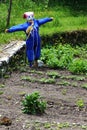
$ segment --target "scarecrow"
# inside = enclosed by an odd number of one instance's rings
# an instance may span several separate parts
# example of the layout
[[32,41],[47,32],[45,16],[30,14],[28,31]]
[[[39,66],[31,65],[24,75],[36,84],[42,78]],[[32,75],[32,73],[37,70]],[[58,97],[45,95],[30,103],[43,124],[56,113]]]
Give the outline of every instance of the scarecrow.
[[41,50],[41,39],[39,33],[39,27],[43,24],[44,24],[53,20],[53,18],[48,18],[48,17],[40,19],[35,19],[34,17],[34,13],[32,12],[26,12],[23,14],[23,18],[27,20],[25,23],[16,25],[11,27],[11,28],[5,30],[5,32],[11,33],[17,31],[24,31],[26,35],[26,54],[29,64],[30,67],[35,66],[33,67],[38,67],[38,59],[40,58]]

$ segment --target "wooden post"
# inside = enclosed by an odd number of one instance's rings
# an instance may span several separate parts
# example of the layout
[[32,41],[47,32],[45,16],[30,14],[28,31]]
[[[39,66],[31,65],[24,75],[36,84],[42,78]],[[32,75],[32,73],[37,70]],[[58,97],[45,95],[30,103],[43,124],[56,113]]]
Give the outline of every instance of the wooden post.
[[10,17],[12,5],[12,0],[10,0],[8,11],[7,21],[6,28],[9,26],[10,21]]

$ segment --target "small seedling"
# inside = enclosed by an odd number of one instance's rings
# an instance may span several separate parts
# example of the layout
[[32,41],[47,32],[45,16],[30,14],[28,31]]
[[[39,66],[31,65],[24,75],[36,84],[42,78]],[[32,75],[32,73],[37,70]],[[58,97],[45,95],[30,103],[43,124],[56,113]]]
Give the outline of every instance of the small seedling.
[[10,78],[10,75],[4,75],[4,77],[5,79]]
[[70,124],[67,122],[63,123],[59,123],[58,125],[58,128],[63,129],[61,128],[66,128],[70,127]]
[[48,72],[47,75],[52,78],[59,78],[60,76],[60,74],[54,71],[50,72]]
[[51,124],[47,122],[47,123],[44,124],[44,128],[46,129],[51,128]]
[[83,125],[80,127],[84,130],[87,130],[87,125]]
[[41,78],[39,81],[42,83],[46,83],[50,84],[55,83],[55,79],[54,78],[50,78],[46,79],[47,78]]
[[24,80],[31,82],[35,82],[35,80],[29,76],[22,76],[21,79]]
[[70,82],[66,81],[62,80],[64,81],[58,82],[57,81],[57,85],[62,85],[66,86],[71,85]]
[[0,84],[0,88],[4,88],[6,86],[4,84]]
[[63,89],[62,92],[63,95],[66,95],[67,91],[66,89]]
[[81,76],[76,76],[73,78],[77,81],[84,81],[85,79],[85,77]]
[[5,92],[2,91],[0,91],[0,95],[1,95]]
[[81,87],[85,89],[87,89],[87,84],[83,84]]
[[73,82],[71,85],[74,87],[78,87],[78,83],[77,82]]
[[21,96],[25,96],[26,92],[19,92],[18,94]]
[[76,102],[77,107],[80,109],[84,107],[84,100],[82,99],[78,99]]

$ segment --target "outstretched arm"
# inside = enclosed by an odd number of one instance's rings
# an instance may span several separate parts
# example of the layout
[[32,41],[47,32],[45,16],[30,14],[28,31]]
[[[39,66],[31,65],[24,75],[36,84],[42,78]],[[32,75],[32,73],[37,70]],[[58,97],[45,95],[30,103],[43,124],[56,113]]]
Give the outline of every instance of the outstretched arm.
[[9,32],[9,33],[17,31],[25,31],[27,27],[26,24],[18,24],[20,25],[13,26],[10,28],[5,30],[5,32]]
[[52,21],[53,19],[53,17],[50,18],[46,17],[48,18],[38,19],[39,26],[48,22]]

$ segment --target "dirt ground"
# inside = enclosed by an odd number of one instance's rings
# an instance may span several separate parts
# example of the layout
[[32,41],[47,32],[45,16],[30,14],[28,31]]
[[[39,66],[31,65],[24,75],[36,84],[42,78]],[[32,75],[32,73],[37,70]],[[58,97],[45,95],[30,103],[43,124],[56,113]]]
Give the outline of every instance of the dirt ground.
[[[0,121],[4,120],[4,117],[8,118],[10,123],[9,122],[6,126],[4,123],[1,123],[0,128],[0,130],[83,130],[87,130],[87,80],[87,76],[83,75],[74,75],[69,72],[65,70],[61,70],[48,68],[44,67],[45,68],[31,69],[25,66],[24,70],[22,69],[19,70],[11,73],[10,77],[4,78],[2,77],[0,80]],[[22,111],[22,106],[21,102],[24,98],[25,94],[30,94],[37,91],[38,91],[45,101],[47,101],[47,107],[44,114],[42,115],[32,115],[24,114]],[[24,76],[25,77],[30,77],[30,80],[25,80]],[[49,79],[54,79],[53,81]],[[56,73],[57,75],[54,74]]]

